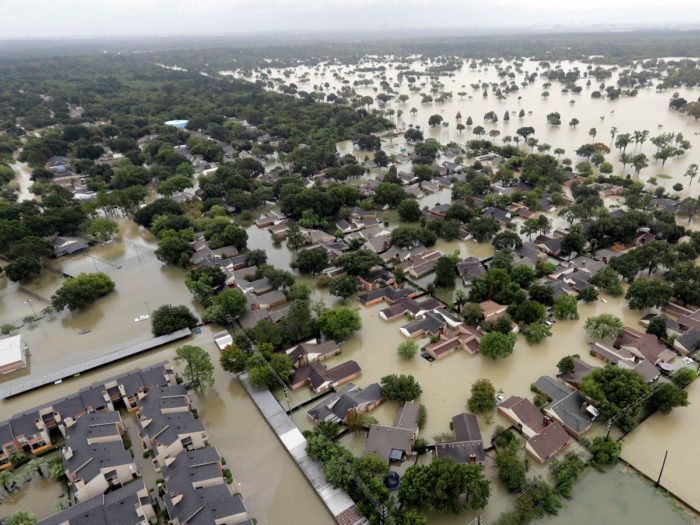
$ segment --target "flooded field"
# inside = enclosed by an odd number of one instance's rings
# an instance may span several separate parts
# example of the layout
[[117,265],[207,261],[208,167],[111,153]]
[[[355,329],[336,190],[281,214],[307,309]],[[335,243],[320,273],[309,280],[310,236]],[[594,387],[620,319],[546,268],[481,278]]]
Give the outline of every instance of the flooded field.
[[[391,118],[400,130],[411,125],[422,128],[426,138],[434,138],[443,144],[453,141],[461,144],[477,137],[471,133],[475,126],[484,126],[486,138],[500,144],[503,136],[513,136],[520,126],[533,126],[538,143],[565,150],[564,156],[578,163],[574,151],[583,144],[595,141],[609,145],[613,151],[606,158],[616,166],[616,173],[622,172],[622,166],[618,161],[619,153],[612,143],[610,131],[613,127],[620,133],[631,133],[636,130],[648,130],[650,137],[665,132],[680,132],[695,146],[682,156],[670,159],[663,165],[652,158],[656,150],[649,140],[640,146],[630,145],[626,152],[644,152],[649,158],[649,166],[640,173],[642,181],[662,173],[671,179],[660,178],[658,183],[669,188],[678,181],[686,187],[683,193],[689,195],[688,180],[683,174],[690,163],[700,163],[697,135],[700,131],[700,123],[678,112],[667,109],[669,100],[675,91],[688,100],[698,100],[700,89],[681,88],[659,92],[653,87],[641,88],[635,97],[625,96],[612,100],[591,97],[592,92],[599,89],[600,82],[591,77],[592,86],[586,87],[587,78],[580,78],[576,84],[584,89],[579,94],[561,92],[564,85],[554,81],[549,86],[543,86],[548,80],[541,76],[525,87],[520,86],[525,72],[542,74],[545,70],[536,61],[524,60],[519,74],[513,66],[514,80],[521,88],[499,100],[489,88],[486,98],[482,94],[483,88],[473,89],[472,85],[504,82],[494,64],[474,69],[465,64],[451,76],[439,76],[440,92],[451,92],[453,96],[442,102],[422,103],[422,93],[431,93],[429,76],[418,76],[414,86],[419,87],[416,92],[409,91],[409,84],[405,79],[399,84],[397,64],[388,61],[374,62],[367,60],[360,65],[366,67],[386,66],[386,70],[379,72],[357,72],[356,67],[324,64],[314,67],[302,66],[284,69],[270,69],[265,80],[284,78],[285,85],[296,84],[299,90],[311,92],[320,87],[324,94],[337,93],[343,86],[355,89],[357,95],[373,97],[374,101],[367,107],[392,111]],[[385,104],[375,99],[377,94],[388,91],[379,85],[383,75],[397,95]],[[583,73],[588,69],[588,63],[561,61],[561,70],[567,71],[577,68]],[[471,116],[474,126],[460,132],[455,124],[458,111],[462,116],[462,124]],[[440,114],[448,126],[429,127],[428,120],[434,114]],[[552,112],[559,112],[561,120],[561,126],[548,126],[546,116]],[[620,72],[613,68],[611,77],[604,80],[605,87],[615,85]],[[408,64],[411,71],[425,71],[427,65],[417,61]],[[485,122],[483,116],[493,110],[499,119],[497,123]],[[404,141],[399,138],[392,140],[392,148],[398,147]],[[576,128],[567,125],[573,117],[580,121]],[[261,71],[255,71],[249,80],[261,79]],[[223,75],[240,75],[238,71],[223,71]],[[398,94],[409,96],[405,103],[398,100]],[[594,139],[588,134],[591,127],[597,131]],[[510,112],[510,121],[503,120],[504,112]],[[504,68],[514,63],[504,61],[500,65]],[[491,131],[499,132],[495,138],[488,137]],[[526,113],[522,118],[517,117],[521,109]],[[625,173],[634,173],[628,165]],[[282,85],[275,80],[275,90]]]

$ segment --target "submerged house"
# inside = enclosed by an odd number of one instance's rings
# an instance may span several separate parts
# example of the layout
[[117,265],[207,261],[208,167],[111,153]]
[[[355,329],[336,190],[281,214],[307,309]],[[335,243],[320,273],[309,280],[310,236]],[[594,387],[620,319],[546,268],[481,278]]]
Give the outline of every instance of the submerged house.
[[317,394],[332,389],[349,382],[361,376],[363,372],[357,362],[353,360],[349,360],[330,369],[326,369],[323,365],[318,362],[314,362],[301,367],[290,376],[289,383],[292,390],[297,390],[306,384],[311,391]]
[[452,460],[456,463],[465,464],[478,464],[484,467],[486,460],[486,456],[484,450],[483,442],[477,419],[473,414],[465,413],[456,415],[452,419],[452,426],[455,437],[455,441],[449,442],[436,443],[435,448],[435,453],[437,458],[447,458]]
[[317,424],[323,421],[337,423],[344,423],[351,414],[361,414],[372,410],[381,404],[385,399],[382,388],[378,383],[373,383],[364,388],[359,388],[357,385],[350,383],[338,391],[326,398],[307,412],[307,417],[313,422]]

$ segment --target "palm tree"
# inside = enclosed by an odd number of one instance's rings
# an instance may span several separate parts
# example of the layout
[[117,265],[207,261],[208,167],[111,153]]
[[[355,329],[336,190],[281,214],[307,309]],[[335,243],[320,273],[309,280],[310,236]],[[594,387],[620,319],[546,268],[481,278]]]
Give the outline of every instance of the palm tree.
[[7,493],[12,492],[13,488],[17,481],[17,476],[11,472],[7,469],[3,469],[5,470],[0,471],[0,484]]
[[368,413],[362,413],[352,412],[347,416],[346,423],[347,428],[351,433],[355,434],[363,431],[370,426],[373,422],[374,418],[369,417]]
[[684,175],[684,176],[689,178],[690,180],[688,187],[689,188],[692,183],[694,178],[698,175],[698,165],[694,163],[689,166]]
[[39,473],[40,477],[44,477],[43,469],[46,464],[45,460],[38,458],[34,458],[28,462],[26,466],[26,472],[32,475],[35,473]]
[[65,478],[65,473],[61,459],[57,457],[57,459],[51,462],[49,471],[51,478],[58,480]]
[[466,303],[468,298],[467,299],[467,295],[464,290],[460,288],[456,290],[454,304],[458,314],[461,310],[462,305]]
[[616,135],[618,130],[617,127],[613,126],[612,126],[610,130],[611,142],[614,141],[615,135]]

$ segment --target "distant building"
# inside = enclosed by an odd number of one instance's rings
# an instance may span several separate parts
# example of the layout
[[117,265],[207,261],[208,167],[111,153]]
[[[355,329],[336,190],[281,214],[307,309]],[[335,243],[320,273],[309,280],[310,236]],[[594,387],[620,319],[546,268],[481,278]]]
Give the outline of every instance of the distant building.
[[87,239],[79,237],[57,237],[49,242],[51,242],[54,257],[60,257],[74,253],[89,248],[89,242]]

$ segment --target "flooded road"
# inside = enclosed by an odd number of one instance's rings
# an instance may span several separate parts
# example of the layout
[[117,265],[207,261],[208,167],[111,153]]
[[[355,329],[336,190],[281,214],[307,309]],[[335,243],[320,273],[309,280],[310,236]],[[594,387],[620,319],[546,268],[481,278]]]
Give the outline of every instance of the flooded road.
[[[470,132],[477,126],[485,127],[485,138],[500,144],[505,135],[513,136],[519,127],[531,125],[540,144],[549,144],[553,150],[560,147],[575,164],[581,160],[573,153],[580,145],[596,141],[611,146],[612,152],[605,157],[616,166],[616,173],[620,173],[623,167],[618,161],[619,154],[612,144],[610,131],[614,126],[619,133],[631,133],[636,130],[648,130],[651,136],[669,132],[680,132],[695,146],[683,156],[670,159],[663,165],[651,158],[657,149],[648,140],[641,146],[629,145],[627,153],[644,152],[649,159],[649,166],[640,173],[642,181],[662,173],[669,175],[671,179],[659,179],[659,185],[665,185],[669,191],[673,183],[680,182],[686,188],[683,193],[689,195],[688,179],[682,176],[690,163],[700,163],[697,135],[700,131],[700,122],[668,108],[669,99],[675,91],[688,100],[698,100],[700,88],[681,88],[659,92],[653,87],[641,88],[635,97],[622,96],[613,100],[590,97],[601,83],[591,76],[591,87],[586,87],[587,78],[578,79],[577,84],[583,88],[580,94],[561,92],[564,85],[554,80],[546,87],[542,85],[549,81],[541,76],[528,86],[520,86],[525,72],[542,74],[545,70],[539,67],[537,61],[523,60],[522,73],[513,72],[520,89],[505,96],[501,101],[489,89],[486,97],[482,95],[483,87],[474,90],[472,85],[498,83],[512,79],[500,77],[494,64],[470,70],[468,63],[451,76],[441,76],[439,92],[451,92],[453,97],[441,102],[422,103],[422,93],[437,97],[439,93],[431,93],[429,76],[418,76],[415,83],[416,91],[409,91],[409,82],[405,79],[397,85],[399,70],[389,61],[363,62],[362,67],[384,65],[387,70],[379,72],[356,72],[356,67],[322,64],[316,67],[301,66],[294,68],[270,69],[269,78],[284,78],[286,85],[294,83],[302,90],[310,92],[321,86],[325,94],[336,93],[342,87],[353,87],[358,95],[373,97],[374,101],[368,108],[394,111],[390,117],[400,130],[411,125],[421,127],[426,138],[434,138],[443,144],[453,141],[460,144],[477,137]],[[375,97],[388,90],[379,86],[383,75],[396,93],[395,98],[382,105]],[[581,62],[561,61],[561,69],[567,71],[577,68],[585,73],[589,65]],[[474,125],[461,132],[457,130],[456,116],[460,111],[463,125],[470,116]],[[428,122],[430,115],[441,115],[448,126],[429,127]],[[561,126],[548,126],[546,116],[552,112],[559,112],[561,120]],[[612,71],[612,77],[604,80],[605,87],[615,85],[620,71]],[[493,110],[498,118],[498,123],[485,122],[483,116]],[[426,65],[416,61],[409,64],[410,70],[425,71]],[[568,125],[573,117],[580,121],[576,128]],[[397,100],[400,93],[410,97],[404,103]],[[593,140],[589,135],[590,128],[596,128],[597,134]],[[249,80],[254,81],[261,76],[257,70]],[[511,120],[505,121],[502,117],[507,110]],[[223,75],[237,75],[235,71],[223,71]],[[488,137],[491,131],[499,132],[495,138]],[[504,61],[500,64],[504,68],[513,63]],[[393,143],[403,143],[403,138],[396,138]],[[518,117],[521,108],[526,113],[522,118]],[[634,173],[628,165],[625,173]],[[370,85],[361,85],[365,81],[371,81]],[[545,97],[541,95],[546,91],[550,94]]]

